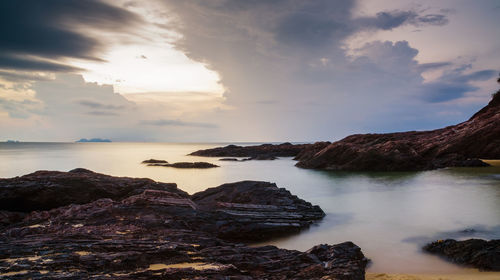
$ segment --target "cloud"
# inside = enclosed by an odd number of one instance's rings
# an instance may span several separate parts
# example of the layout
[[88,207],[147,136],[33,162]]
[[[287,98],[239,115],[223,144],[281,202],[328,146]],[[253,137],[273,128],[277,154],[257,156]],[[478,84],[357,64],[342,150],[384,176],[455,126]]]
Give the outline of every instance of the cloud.
[[41,103],[33,100],[23,99],[25,100],[14,100],[0,97],[0,108],[8,113],[9,117],[19,119],[26,119],[36,113],[40,111],[40,107]]
[[122,105],[104,104],[102,103],[89,100],[77,100],[76,103],[83,106],[89,107],[95,109],[115,110],[124,109],[125,107],[126,106]]
[[217,128],[217,125],[208,123],[188,122],[186,122],[179,120],[159,119],[157,120],[144,120],[140,121],[140,124],[145,125],[158,126],[162,126],[185,127],[206,128]]
[[83,69],[76,67],[59,63],[53,62],[48,61],[35,58],[28,58],[22,57],[15,55],[0,55],[0,69],[10,69],[26,71],[38,71],[61,72],[74,72],[83,70]]
[[[49,0],[45,1],[29,0],[21,0],[17,1],[0,1],[0,52],[2,56],[0,60],[0,67],[12,69],[58,71],[73,71],[77,68],[54,63],[44,62],[39,58],[48,58],[53,59],[67,57],[96,60],[100,60],[98,53],[106,46],[96,37],[91,35],[93,29],[112,32],[123,30],[141,21],[138,16],[124,9],[96,0],[83,1],[75,0]],[[22,59],[18,55],[23,55]]]
[[22,82],[31,81],[44,80],[48,80],[51,78],[47,75],[42,75],[38,73],[28,72],[12,71],[8,71],[0,70],[0,78],[7,81],[14,82]]
[[393,11],[387,11],[379,12],[373,17],[365,17],[357,18],[356,22],[364,28],[368,28],[371,29],[376,28],[384,30],[391,30],[395,28],[399,27],[403,25],[412,25],[418,27],[433,25],[436,26],[440,26],[444,25],[448,23],[448,17],[444,14],[432,14],[420,15],[418,12],[410,10],[411,11],[405,11],[395,10]]
[[462,65],[444,73],[444,75],[437,81],[422,85],[421,90],[423,100],[432,103],[446,102],[458,99],[464,97],[467,93],[476,91],[480,88],[469,83],[473,82],[490,80],[495,77],[498,72],[494,70],[486,70],[476,71],[468,74],[464,74],[464,71],[468,69],[470,65]]
[[[165,94],[162,80],[159,88],[151,88],[145,93],[120,96],[112,86],[85,82],[81,76],[57,74],[53,80],[34,79],[32,86],[24,84],[22,89],[34,92],[34,98],[39,101],[38,111],[31,110],[28,105],[13,101],[6,106],[14,116],[36,116],[38,123],[32,127],[40,134],[67,139],[86,137],[110,137],[122,140],[197,140],[294,141],[334,140],[352,133],[434,128],[463,120],[489,98],[488,91],[471,102],[468,98],[486,81],[491,80],[492,66],[468,65],[450,57],[434,61],[408,37],[419,37],[441,28],[448,30],[455,19],[448,11],[417,7],[401,10],[393,4],[361,13],[357,2],[349,0],[298,1],[294,0],[214,0],[165,1],[127,2],[122,9],[100,1],[66,1],[47,1],[49,9],[42,6],[42,16],[32,7],[43,5],[41,1],[26,2],[34,5],[25,13],[34,18],[31,23],[23,14],[19,19],[9,19],[15,24],[13,30],[26,30],[18,39],[8,34],[0,46],[0,53],[11,60],[12,69],[17,69],[15,58],[27,59],[24,71],[2,70],[5,78],[18,79],[35,68],[27,62],[45,62],[61,65],[39,65],[40,71],[58,72],[57,67],[72,67],[71,61],[108,59],[117,63],[101,72],[106,77],[121,70],[130,76],[112,77],[106,80],[144,81],[149,86],[151,74],[178,80],[177,75],[167,75],[162,71],[131,72],[111,56],[101,56],[106,47],[122,39],[173,43],[178,51],[219,74],[224,95],[209,93],[197,94],[177,89]],[[136,65],[159,61],[155,53],[138,47],[131,43],[126,54]],[[358,36],[377,33],[395,35],[389,40],[363,40],[355,48],[349,43]],[[61,45],[51,46],[46,42],[47,38],[61,41]],[[140,13],[147,20],[147,28],[140,24],[141,18],[134,13]],[[10,7],[11,14],[22,13],[15,7]],[[417,28],[421,31],[418,35],[407,30]],[[189,71],[187,82],[195,81]],[[108,7],[94,12],[101,4]],[[163,44],[154,46],[163,52]],[[40,38],[34,35],[41,28]],[[14,44],[24,44],[19,49]],[[80,71],[70,69],[63,72]]]
[[[193,1],[163,1],[175,20],[171,28],[184,36],[175,45],[194,60],[202,61],[220,74],[222,83],[226,89],[224,103],[234,109],[217,111],[207,116],[221,126],[221,130],[234,137],[262,141],[266,139],[330,140],[352,133],[360,132],[433,128],[446,122],[459,121],[461,116],[450,116],[446,118],[435,118],[438,112],[451,109],[442,104],[442,100],[456,100],[474,88],[469,82],[459,85],[449,82],[447,77],[437,77],[432,85],[424,83],[423,72],[437,69],[444,70],[456,65],[453,61],[430,61],[421,65],[417,59],[419,51],[407,41],[372,41],[357,50],[349,50],[345,44],[348,39],[367,32],[390,30],[405,26],[414,26],[425,32],[428,27],[445,26],[449,20],[447,11],[430,12],[422,9],[392,10],[388,7],[381,11],[373,11],[373,16],[353,16],[357,5],[352,1],[281,1],[275,4],[271,1],[246,3],[234,0],[223,0],[215,2]],[[277,100],[272,104],[262,105],[261,100]],[[445,87],[451,83],[455,88]],[[470,106],[461,110],[472,110]]]
[[419,64],[418,67],[418,71],[423,72],[431,70],[440,69],[444,67],[450,66],[453,64],[450,62],[435,62],[431,63],[427,63]]

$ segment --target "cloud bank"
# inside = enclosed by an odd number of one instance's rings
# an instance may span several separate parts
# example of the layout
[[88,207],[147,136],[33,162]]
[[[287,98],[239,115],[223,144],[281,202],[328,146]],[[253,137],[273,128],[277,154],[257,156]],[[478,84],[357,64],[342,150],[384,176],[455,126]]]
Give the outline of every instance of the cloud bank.
[[[452,59],[421,62],[420,55],[425,51],[412,45],[411,40],[417,34],[448,27],[454,21],[448,7],[435,8],[379,6],[363,13],[358,12],[363,1],[236,0],[142,1],[77,1],[69,0],[23,1],[0,3],[0,46],[0,124],[5,132],[20,137],[53,140],[87,137],[103,137],[115,140],[164,141],[297,141],[334,140],[352,133],[429,129],[463,121],[488,100],[490,92],[484,91],[486,83],[492,83],[498,70],[476,64],[475,58],[459,57]],[[197,92],[178,92],[174,86],[170,92],[155,91],[165,82],[179,80],[193,85],[199,76],[185,69],[183,77],[161,72],[164,68],[156,64],[153,72],[145,71],[149,63],[157,61],[163,43],[166,50],[172,46],[189,58],[216,72],[225,91],[223,97],[194,87]],[[108,85],[87,82],[81,77],[88,69],[76,60],[111,66],[100,70],[105,76],[109,69],[118,69],[138,86],[154,84],[155,92],[140,92],[121,96],[116,89],[123,81],[113,76]],[[114,68],[104,58],[121,56],[107,52],[120,43],[129,48],[121,50],[127,58]],[[371,34],[390,34],[408,30],[402,40],[367,40]],[[177,65],[180,73],[182,66],[178,57],[161,63]],[[428,48],[439,48],[441,38],[434,38]],[[35,128],[36,133],[17,133],[22,128]],[[155,44],[148,47],[142,44],[149,40]],[[160,39],[150,38],[153,34],[165,36]],[[459,12],[462,5],[454,5]],[[362,43],[354,43],[361,37]]]

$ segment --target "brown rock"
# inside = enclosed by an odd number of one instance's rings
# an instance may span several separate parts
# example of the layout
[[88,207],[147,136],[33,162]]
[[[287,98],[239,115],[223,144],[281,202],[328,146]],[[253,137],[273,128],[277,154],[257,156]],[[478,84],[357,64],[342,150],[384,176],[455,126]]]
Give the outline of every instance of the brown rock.
[[492,240],[488,241],[479,239],[470,239],[462,241],[458,241],[451,239],[441,240],[427,244],[424,248],[425,251],[442,256],[455,263],[471,266],[479,269],[489,271],[500,271],[500,240]]
[[[351,243],[335,245],[322,245],[307,252],[280,249],[273,246],[251,247],[219,238],[220,232],[237,235],[240,229],[249,237],[253,234],[260,236],[264,229],[269,235],[287,228],[294,220],[304,227],[324,215],[320,208],[312,205],[269,183],[246,181],[209,189],[191,196],[174,188],[166,189],[147,190],[122,198],[101,198],[85,204],[72,204],[45,211],[35,211],[25,215],[22,221],[5,225],[0,232],[0,276],[15,279],[39,278],[52,279],[80,279],[84,278],[105,279],[317,279],[328,277],[334,279],[357,280],[363,279],[366,260],[358,247]],[[35,172],[38,182],[66,183],[73,177],[75,182],[106,181],[109,188],[144,180],[108,176],[87,171],[79,172]],[[11,179],[3,179],[2,183],[8,182],[10,188],[22,188],[33,181],[33,176],[28,175]],[[80,188],[92,192],[92,197],[97,198],[92,188]],[[75,196],[82,193],[69,191]],[[10,180],[16,179],[15,186]],[[66,178],[59,182],[56,178]]]
[[306,168],[333,170],[366,171],[401,171],[426,170],[447,167],[470,166],[488,166],[478,159],[500,159],[500,94],[496,94],[491,102],[467,121],[457,125],[430,131],[393,133],[383,134],[368,134],[352,135],[341,140],[322,147],[325,144],[315,144],[306,148],[295,158],[299,161],[296,166]]

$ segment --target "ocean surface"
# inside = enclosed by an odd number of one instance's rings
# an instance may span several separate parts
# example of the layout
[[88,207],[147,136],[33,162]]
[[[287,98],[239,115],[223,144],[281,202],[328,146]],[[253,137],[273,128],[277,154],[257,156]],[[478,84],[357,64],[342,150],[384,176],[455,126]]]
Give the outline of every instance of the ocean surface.
[[[24,175],[39,170],[54,170],[67,171],[79,167],[115,176],[145,177],[164,182],[174,182],[183,190],[193,193],[225,183],[243,180],[260,180],[274,182],[280,187],[284,187],[300,197],[320,206],[327,214],[324,220],[299,234],[262,243],[290,249],[306,250],[317,244],[324,243],[334,244],[350,240],[360,246],[366,256],[373,261],[367,271],[395,273],[458,273],[470,270],[446,262],[437,257],[423,253],[420,248],[428,241],[447,238],[464,239],[474,237],[489,239],[500,239],[500,167],[476,168],[459,168],[420,172],[390,173],[361,173],[331,172],[301,169],[294,166],[295,162],[290,158],[282,158],[272,161],[250,161],[240,162],[220,161],[216,158],[193,157],[186,154],[196,150],[220,146],[228,143],[195,144],[169,143],[0,143],[0,177],[4,178]],[[214,163],[222,167],[205,170],[142,166],[141,161],[149,158],[164,159],[170,162],[185,161],[204,161]]]

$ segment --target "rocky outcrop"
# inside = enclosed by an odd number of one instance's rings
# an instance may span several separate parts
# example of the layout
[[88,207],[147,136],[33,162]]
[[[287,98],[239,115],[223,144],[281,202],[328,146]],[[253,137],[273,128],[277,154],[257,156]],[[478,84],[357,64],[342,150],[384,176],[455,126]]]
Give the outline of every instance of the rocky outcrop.
[[177,188],[176,184],[172,183],[159,183],[150,179],[142,178],[114,177],[93,172],[82,168],[78,168],[68,172],[50,171],[38,171],[24,176],[7,179],[0,179],[0,210],[19,212],[30,212],[36,210],[47,210],[71,204],[82,204],[94,201],[101,198],[108,198],[116,200],[142,193],[146,189],[164,190],[186,196],[187,194]]
[[254,159],[274,159],[277,157],[293,157],[295,156],[306,147],[311,144],[299,144],[283,143],[278,145],[268,144],[264,144],[256,146],[245,146],[229,145],[224,147],[220,147],[196,151],[190,154],[195,156],[216,157],[248,157]]
[[308,226],[314,221],[321,219],[325,214],[318,206],[314,206],[292,194],[284,188],[278,188],[275,184],[255,181],[243,181],[235,183],[226,184],[197,193],[192,196],[192,200],[202,209],[224,214],[217,222],[217,235],[222,238],[234,240],[260,240],[268,238],[274,235],[282,235],[295,233]]
[[500,94],[496,94],[489,104],[468,120],[457,125],[430,131],[415,131],[398,133],[353,135],[328,145],[316,144],[309,146],[296,157],[298,167],[315,169],[361,171],[402,171],[427,170],[448,167],[471,166],[488,166],[481,159],[500,159]]
[[500,271],[500,240],[492,240],[488,241],[480,239],[470,239],[463,241],[458,241],[451,239],[441,240],[429,244],[424,247],[424,250],[430,253],[436,254],[444,257],[455,263],[474,267],[486,271]]
[[[208,189],[191,196],[176,189],[147,189],[123,198],[99,198],[87,203],[66,205],[48,210],[40,210],[22,214],[22,220],[9,223],[7,214],[3,216],[7,222],[0,229],[0,276],[12,279],[40,278],[55,279],[107,278],[120,279],[224,279],[231,276],[240,279],[364,279],[364,271],[367,261],[359,247],[349,242],[336,245],[320,245],[307,252],[280,249],[273,246],[251,247],[229,240],[243,238],[250,240],[265,238],[295,228],[304,228],[324,215],[320,208],[312,205],[269,183],[245,181]],[[74,172],[61,172],[58,176],[74,177],[74,182],[94,180],[101,181],[103,175],[86,171],[82,173]],[[36,173],[40,182],[53,180],[54,173]],[[2,183],[16,179],[18,185],[22,187],[21,177],[31,183],[33,178],[28,175],[11,179],[2,179]],[[124,178],[107,176],[111,186],[123,184]],[[0,188],[18,188],[10,184],[1,184]],[[81,188],[79,184],[71,185],[67,188]]]
[[150,159],[142,161],[143,164],[164,164],[169,163],[165,160]]
[[177,162],[172,164],[166,163],[151,163],[146,165],[151,166],[160,166],[164,167],[183,168],[193,168],[202,169],[220,167],[217,165],[205,162]]

